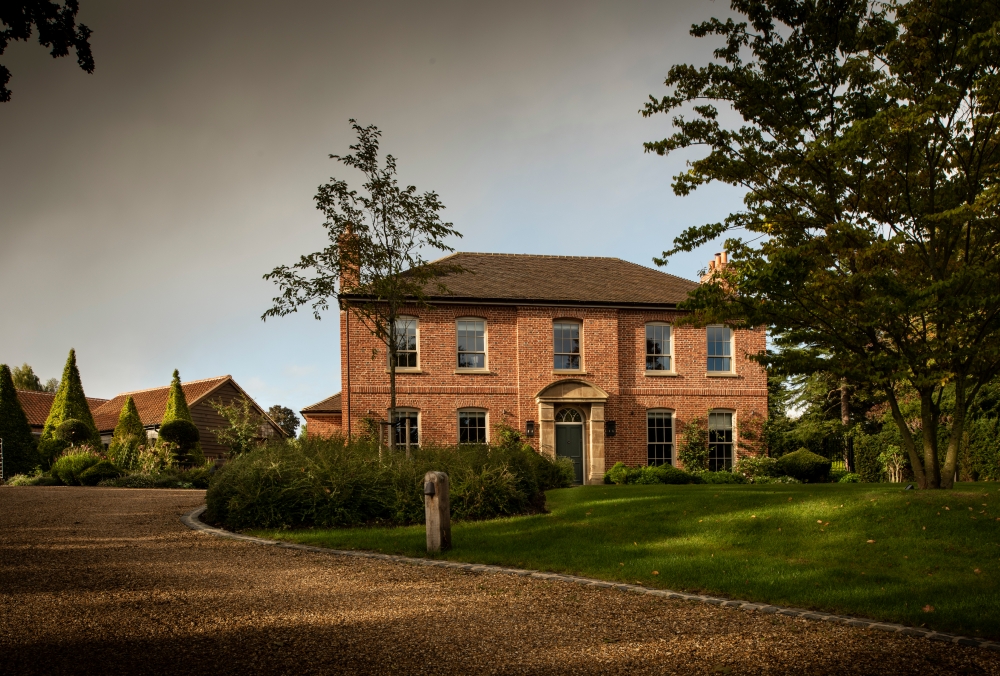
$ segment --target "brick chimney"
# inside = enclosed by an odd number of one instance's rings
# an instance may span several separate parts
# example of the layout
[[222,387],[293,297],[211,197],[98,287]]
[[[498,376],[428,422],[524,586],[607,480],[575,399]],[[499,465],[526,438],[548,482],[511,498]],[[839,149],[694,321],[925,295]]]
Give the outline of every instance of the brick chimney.
[[706,273],[701,278],[701,283],[704,283],[708,281],[719,271],[725,268],[728,264],[728,256],[726,250],[715,254],[714,258],[709,261]]
[[360,281],[360,276],[358,256],[358,252],[355,246],[355,239],[351,230],[349,228],[339,237],[339,243],[341,259],[341,275],[338,281],[339,285],[339,291],[342,292],[358,285]]

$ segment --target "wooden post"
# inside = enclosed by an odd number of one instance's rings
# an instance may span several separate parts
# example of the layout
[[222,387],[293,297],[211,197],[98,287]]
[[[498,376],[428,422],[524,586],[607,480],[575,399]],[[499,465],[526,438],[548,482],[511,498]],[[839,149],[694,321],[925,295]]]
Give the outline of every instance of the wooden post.
[[424,481],[426,534],[427,552],[432,553],[440,552],[451,548],[450,508],[449,499],[449,480],[446,473],[430,471],[425,474]]
[[405,444],[406,458],[410,460],[410,448],[411,420],[408,413],[406,418],[405,433]]

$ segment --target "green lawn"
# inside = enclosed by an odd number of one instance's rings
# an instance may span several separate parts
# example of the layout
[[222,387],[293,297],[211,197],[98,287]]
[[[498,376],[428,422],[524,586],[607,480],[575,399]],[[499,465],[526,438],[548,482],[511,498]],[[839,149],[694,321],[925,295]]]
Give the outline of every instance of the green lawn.
[[[446,559],[559,572],[670,589],[722,595],[740,599],[857,615],[975,636],[1000,638],[1000,487],[994,483],[960,484],[952,491],[904,491],[901,486],[861,484],[776,485],[591,486],[549,491],[549,514],[492,521],[453,523],[453,550],[440,556]],[[255,535],[341,549],[360,549],[425,557],[423,526],[405,528],[284,531],[257,531]]]

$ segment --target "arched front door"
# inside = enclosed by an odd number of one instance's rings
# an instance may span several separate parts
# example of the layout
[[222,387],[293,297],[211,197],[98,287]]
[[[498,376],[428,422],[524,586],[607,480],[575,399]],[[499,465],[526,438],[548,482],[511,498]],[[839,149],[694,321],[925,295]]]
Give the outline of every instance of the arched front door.
[[583,483],[584,476],[583,455],[583,416],[576,408],[563,408],[556,413],[555,420],[556,453],[557,457],[566,457],[572,461],[574,469],[575,482],[579,484]]

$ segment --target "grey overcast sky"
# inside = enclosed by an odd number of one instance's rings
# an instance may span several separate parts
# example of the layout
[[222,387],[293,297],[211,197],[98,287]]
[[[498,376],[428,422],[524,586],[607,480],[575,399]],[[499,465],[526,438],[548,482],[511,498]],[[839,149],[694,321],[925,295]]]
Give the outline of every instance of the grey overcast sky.
[[[705,0],[665,2],[271,2],[151,2],[82,0],[78,19],[93,29],[94,75],[79,70],[73,57],[54,60],[35,42],[12,44],[0,59],[12,72],[13,100],[0,108],[0,363],[30,363],[42,378],[58,377],[70,346],[75,347],[87,395],[109,397],[121,391],[164,385],[175,367],[186,381],[229,373],[265,407],[277,403],[298,409],[340,390],[338,318],[333,312],[317,323],[308,312],[264,323],[259,318],[277,289],[260,275],[324,245],[324,231],[311,197],[331,175],[358,181],[327,156],[345,151],[353,140],[348,117],[383,129],[383,150],[397,156],[402,180],[439,193],[463,239],[452,243],[460,251],[615,256],[648,266],[684,227],[721,219],[740,206],[740,192],[712,185],[685,199],[673,196],[669,181],[692,155],[663,158],[642,153],[642,143],[669,134],[669,118],[644,119],[637,113],[649,93],[664,94],[663,79],[674,62],[706,63],[713,43],[688,36],[691,23],[728,13],[727,4]],[[672,261],[667,271],[692,278],[714,252],[709,248]]]

